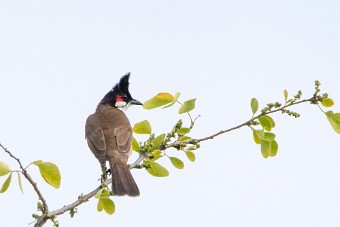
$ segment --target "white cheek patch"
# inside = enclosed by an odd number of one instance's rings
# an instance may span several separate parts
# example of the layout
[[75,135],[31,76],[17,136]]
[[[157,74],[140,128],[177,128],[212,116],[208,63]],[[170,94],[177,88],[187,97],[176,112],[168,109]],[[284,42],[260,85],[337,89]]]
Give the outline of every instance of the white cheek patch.
[[126,106],[127,104],[127,103],[123,101],[119,101],[115,103],[115,107],[120,108],[122,108]]

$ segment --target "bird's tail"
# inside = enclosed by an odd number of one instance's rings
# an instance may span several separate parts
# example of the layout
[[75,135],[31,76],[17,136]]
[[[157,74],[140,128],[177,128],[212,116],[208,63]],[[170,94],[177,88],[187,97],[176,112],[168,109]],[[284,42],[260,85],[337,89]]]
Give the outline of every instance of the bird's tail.
[[113,195],[121,196],[125,195],[132,196],[139,196],[140,194],[138,187],[131,173],[128,165],[120,162],[112,162],[114,161],[110,162],[110,168],[112,176],[112,191]]

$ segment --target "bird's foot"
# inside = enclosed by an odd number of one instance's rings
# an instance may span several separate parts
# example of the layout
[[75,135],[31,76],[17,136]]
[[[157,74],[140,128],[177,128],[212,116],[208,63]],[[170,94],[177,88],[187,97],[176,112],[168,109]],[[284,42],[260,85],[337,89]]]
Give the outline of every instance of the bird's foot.
[[102,170],[101,181],[102,183],[106,182],[108,174],[108,170],[107,170],[106,166],[102,166]]

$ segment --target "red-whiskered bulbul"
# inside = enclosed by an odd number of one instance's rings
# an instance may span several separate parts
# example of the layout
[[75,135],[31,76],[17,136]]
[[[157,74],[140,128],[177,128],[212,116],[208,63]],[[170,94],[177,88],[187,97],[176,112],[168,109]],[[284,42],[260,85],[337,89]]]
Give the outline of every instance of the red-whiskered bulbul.
[[126,115],[121,109],[125,109],[132,105],[143,105],[138,100],[133,99],[129,91],[129,81],[130,73],[126,73],[120,80],[103,98],[98,105],[96,111],[87,118],[85,129],[87,142],[90,149],[100,163],[102,169],[105,169],[106,161],[109,162],[112,179],[112,194],[120,196],[124,195],[135,196],[139,196],[140,194],[139,190],[130,171],[127,161],[132,152],[131,148],[132,144],[132,129],[129,121]]

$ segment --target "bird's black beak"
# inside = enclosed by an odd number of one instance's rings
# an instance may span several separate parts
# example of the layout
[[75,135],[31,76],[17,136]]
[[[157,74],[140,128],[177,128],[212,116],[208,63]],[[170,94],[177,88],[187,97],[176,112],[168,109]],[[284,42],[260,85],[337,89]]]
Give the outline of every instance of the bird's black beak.
[[130,104],[133,105],[144,105],[139,101],[134,99],[130,101]]

